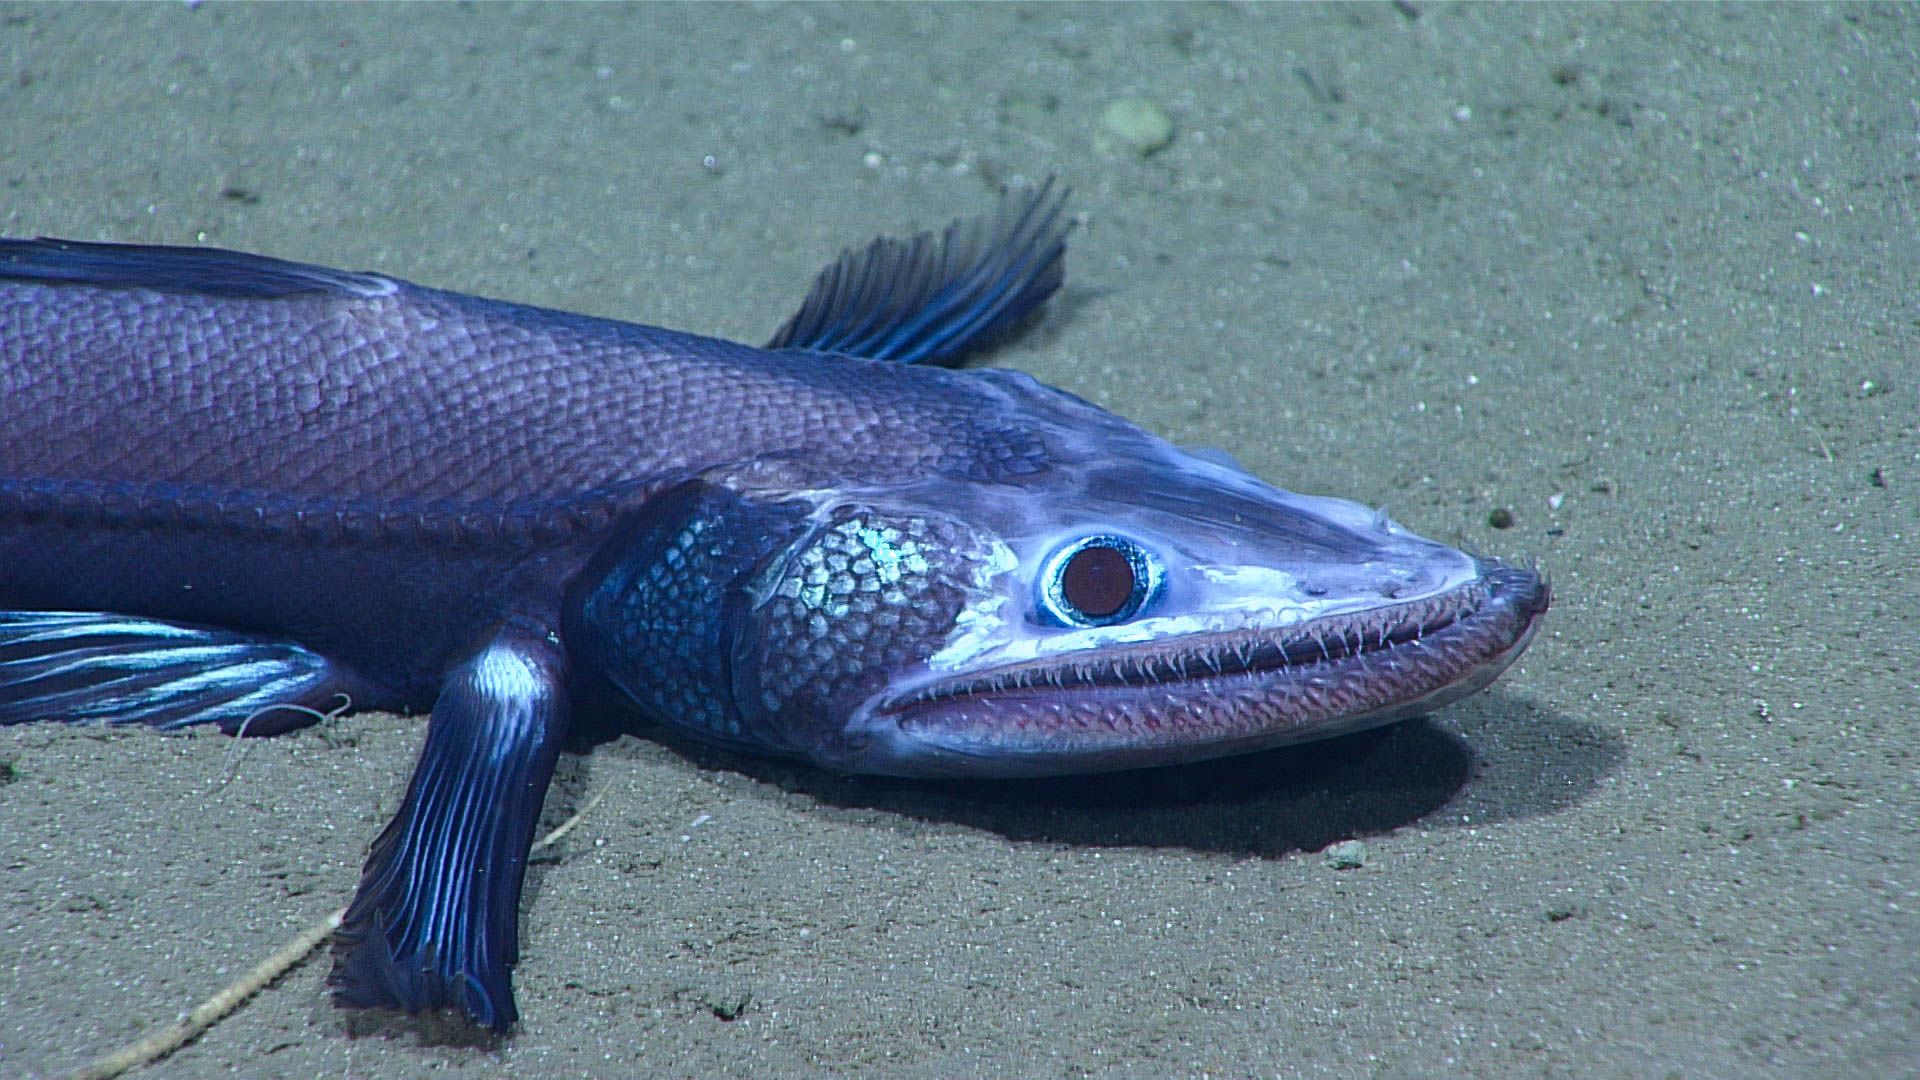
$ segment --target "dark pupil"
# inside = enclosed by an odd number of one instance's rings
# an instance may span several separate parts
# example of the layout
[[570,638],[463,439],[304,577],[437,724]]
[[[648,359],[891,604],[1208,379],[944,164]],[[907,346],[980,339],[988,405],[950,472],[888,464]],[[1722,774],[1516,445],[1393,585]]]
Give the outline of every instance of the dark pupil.
[[1062,570],[1061,593],[1067,603],[1084,615],[1095,618],[1108,617],[1121,610],[1131,600],[1135,587],[1135,576],[1131,562],[1122,552],[1108,546],[1088,546],[1073,554]]

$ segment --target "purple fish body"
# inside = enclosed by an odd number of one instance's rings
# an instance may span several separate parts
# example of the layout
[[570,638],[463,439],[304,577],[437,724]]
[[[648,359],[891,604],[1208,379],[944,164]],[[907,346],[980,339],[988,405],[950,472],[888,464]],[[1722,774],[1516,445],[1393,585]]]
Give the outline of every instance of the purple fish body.
[[[1003,434],[968,430],[986,383],[954,372],[852,362],[826,353],[783,354],[683,333],[502,303],[360,275],[338,275],[307,291],[259,298],[184,291],[11,283],[0,296],[7,354],[0,423],[6,429],[0,549],[13,568],[3,598],[10,607],[134,611],[151,617],[234,626],[299,640],[370,680],[357,705],[430,708],[444,668],[508,608],[530,602],[557,610],[564,584],[605,541],[612,523],[668,486],[718,466],[829,446],[837,470],[856,479],[915,474]],[[928,441],[868,437],[873,430],[928,432]]]
[[525,858],[577,688],[587,679],[617,686],[647,718],[738,749],[810,759],[832,769],[912,775],[1051,775],[1188,761],[1324,737],[1426,712],[1486,685],[1525,648],[1549,599],[1537,575],[1423,540],[1354,503],[1288,494],[1214,458],[1186,454],[1113,415],[1017,373],[936,368],[1017,328],[1059,286],[1066,230],[1057,195],[1010,196],[996,216],[842,255],[780,334],[762,348],[218,250],[0,240],[0,669],[0,724],[49,719],[281,732],[336,706],[430,712],[427,742],[401,810],[376,843],[336,947],[335,992],[342,1004],[420,1011],[450,1007],[499,1032],[517,1018],[510,986]]

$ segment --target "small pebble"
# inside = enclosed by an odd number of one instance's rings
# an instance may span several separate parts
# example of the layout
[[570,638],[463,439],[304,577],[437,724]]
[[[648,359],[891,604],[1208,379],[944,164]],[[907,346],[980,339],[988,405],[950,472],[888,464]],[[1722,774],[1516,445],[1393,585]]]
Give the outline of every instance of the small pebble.
[[1356,869],[1364,866],[1368,857],[1368,850],[1364,842],[1357,840],[1344,840],[1331,845],[1324,850],[1327,865],[1336,870],[1345,870]]
[[1142,157],[1148,157],[1166,148],[1173,140],[1173,124],[1165,111],[1152,101],[1141,98],[1123,98],[1112,102],[1105,108],[1102,118],[1104,128],[1117,142]]

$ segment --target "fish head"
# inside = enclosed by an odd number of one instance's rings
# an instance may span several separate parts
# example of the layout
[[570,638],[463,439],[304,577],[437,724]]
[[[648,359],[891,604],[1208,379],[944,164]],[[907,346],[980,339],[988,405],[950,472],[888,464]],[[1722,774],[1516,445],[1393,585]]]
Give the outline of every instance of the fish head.
[[1102,411],[1035,383],[1023,389],[1067,399],[1049,433],[1054,452],[1044,469],[988,482],[941,479],[815,494],[805,526],[750,581],[732,644],[732,698],[762,740],[840,771],[917,776],[1028,776],[1105,771],[1205,759],[1335,736],[1426,713],[1484,688],[1526,649],[1549,602],[1549,588],[1537,573],[1421,538],[1380,512],[1351,501],[1285,492],[1212,455],[1183,451]]

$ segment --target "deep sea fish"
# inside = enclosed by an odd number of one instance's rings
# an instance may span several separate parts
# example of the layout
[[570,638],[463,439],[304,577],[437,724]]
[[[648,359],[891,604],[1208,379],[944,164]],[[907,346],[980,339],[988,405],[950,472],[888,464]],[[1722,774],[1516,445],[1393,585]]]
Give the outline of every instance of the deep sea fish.
[[828,266],[795,316],[763,347],[432,290],[389,278],[212,249],[0,240],[0,724],[48,720],[284,731],[336,706],[431,713],[418,765],[396,816],[375,842],[335,946],[334,995],[345,1006],[454,1010],[498,1032],[517,1020],[511,987],[524,865],[573,702],[609,685],[649,720],[737,750],[805,759],[837,771],[915,776],[1039,776],[1180,763],[1333,736],[1425,713],[1484,688],[1528,646],[1550,593],[1537,573],[1420,539],[1368,507],[1271,488],[1221,455],[1184,451],[1091,404],[1014,371],[939,368],[1025,324],[1061,283],[1068,222],[1052,185],[1006,197],[996,213],[904,241],[878,240]]

